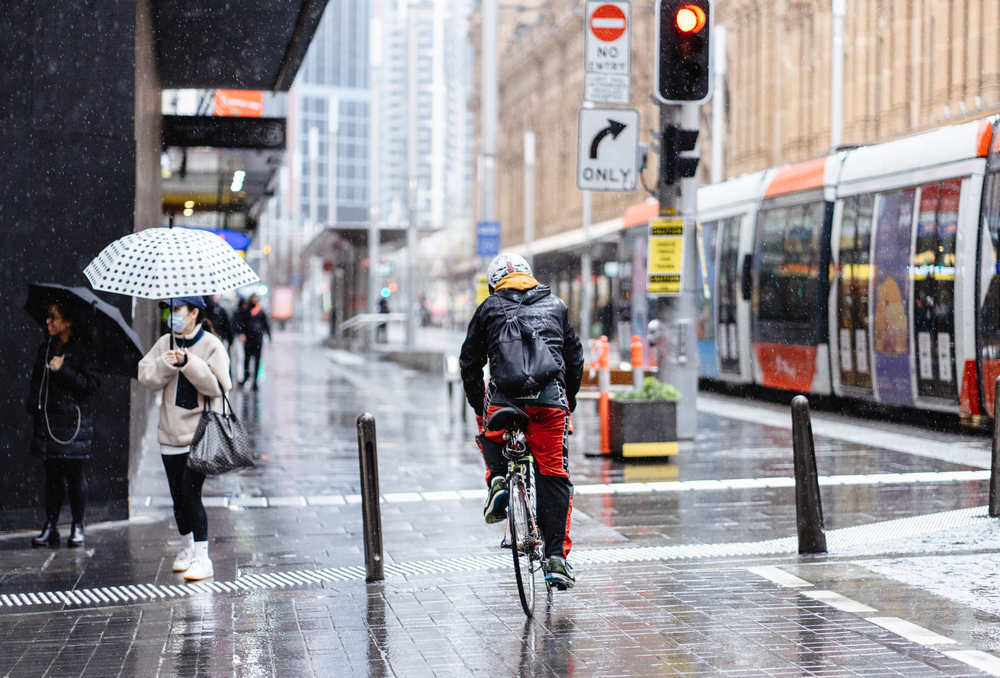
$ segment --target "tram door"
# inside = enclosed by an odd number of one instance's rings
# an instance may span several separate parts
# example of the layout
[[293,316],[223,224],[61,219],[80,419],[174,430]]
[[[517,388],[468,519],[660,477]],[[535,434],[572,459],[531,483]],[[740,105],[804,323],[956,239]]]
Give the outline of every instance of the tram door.
[[946,399],[952,402],[957,402],[954,338],[955,333],[954,318],[955,251],[961,179],[954,179],[921,185],[920,189],[916,241],[913,257],[913,337],[916,354],[917,391],[920,396]]
[[871,392],[872,382],[869,355],[869,291],[871,279],[871,242],[874,195],[851,196],[843,201],[839,247],[839,281],[837,299],[839,361],[841,385]]
[[718,221],[718,272],[717,285],[716,342],[721,372],[740,374],[740,339],[738,329],[738,306],[742,298],[739,253],[740,236],[739,231],[740,215]]

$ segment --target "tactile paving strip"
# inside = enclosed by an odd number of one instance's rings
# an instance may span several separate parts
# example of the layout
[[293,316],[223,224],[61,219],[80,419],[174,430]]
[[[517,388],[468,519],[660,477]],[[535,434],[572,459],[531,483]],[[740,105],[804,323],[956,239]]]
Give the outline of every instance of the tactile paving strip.
[[[264,590],[363,581],[366,574],[364,567],[353,566],[248,574],[243,574],[233,581],[206,581],[181,585],[135,584],[61,591],[0,594],[0,607],[19,609],[45,606],[68,607],[98,607],[158,601],[204,593],[240,593]],[[593,549],[574,549],[573,560],[578,567],[587,565],[789,554],[796,553],[798,545],[796,536],[756,542],[749,542]],[[987,507],[983,506],[876,523],[826,532],[829,553],[835,553],[866,547],[876,554],[878,542],[937,531],[959,529],[986,515]],[[423,560],[383,564],[386,578],[447,574],[509,568],[511,560],[507,552],[455,558]]]

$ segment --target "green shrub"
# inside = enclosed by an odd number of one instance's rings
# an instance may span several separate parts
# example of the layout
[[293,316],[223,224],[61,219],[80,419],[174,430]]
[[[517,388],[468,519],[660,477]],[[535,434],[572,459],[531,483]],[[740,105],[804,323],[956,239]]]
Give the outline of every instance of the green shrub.
[[635,389],[624,391],[613,392],[611,397],[617,401],[629,401],[652,400],[676,402],[681,399],[681,395],[679,391],[671,385],[663,383],[653,376],[647,376],[643,381],[641,389]]

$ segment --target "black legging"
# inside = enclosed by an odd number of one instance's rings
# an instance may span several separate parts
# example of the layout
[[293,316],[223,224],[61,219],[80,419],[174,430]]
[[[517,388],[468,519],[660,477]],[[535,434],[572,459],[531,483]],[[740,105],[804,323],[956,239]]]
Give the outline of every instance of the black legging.
[[45,489],[46,516],[49,522],[55,524],[58,520],[62,505],[63,497],[68,489],[73,522],[80,523],[84,521],[87,499],[87,482],[84,466],[85,459],[49,459],[44,462],[46,478]]
[[207,541],[207,517],[201,496],[205,475],[187,468],[188,453],[172,455],[161,455],[166,473],[173,504],[173,510],[179,533],[183,535],[193,532],[195,541]]

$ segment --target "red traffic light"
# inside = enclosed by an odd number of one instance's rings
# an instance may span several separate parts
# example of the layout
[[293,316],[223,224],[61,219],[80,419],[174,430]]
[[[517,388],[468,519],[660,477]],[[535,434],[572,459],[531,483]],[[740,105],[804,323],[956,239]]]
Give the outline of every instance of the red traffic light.
[[679,31],[687,34],[696,33],[700,31],[705,27],[707,19],[705,12],[701,7],[693,4],[688,4],[677,10],[675,17],[675,24]]

